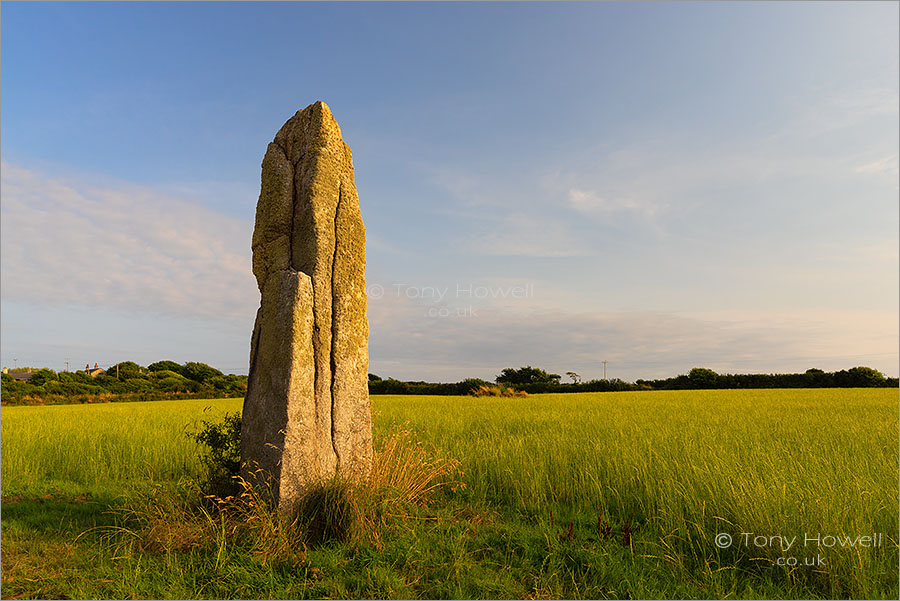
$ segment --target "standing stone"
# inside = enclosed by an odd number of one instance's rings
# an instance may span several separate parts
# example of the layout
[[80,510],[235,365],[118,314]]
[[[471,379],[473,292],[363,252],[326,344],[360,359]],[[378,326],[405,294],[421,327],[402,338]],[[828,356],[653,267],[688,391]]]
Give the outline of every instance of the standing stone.
[[305,492],[317,483],[334,476],[357,480],[369,474],[372,458],[371,420],[368,393],[368,330],[365,283],[365,231],[354,181],[351,150],[343,141],[340,129],[326,104],[319,101],[299,111],[284,124],[268,148],[262,163],[261,188],[252,243],[253,269],[262,296],[252,336],[248,388],[243,408],[241,440],[244,477],[253,485],[266,484],[268,498],[290,512]]

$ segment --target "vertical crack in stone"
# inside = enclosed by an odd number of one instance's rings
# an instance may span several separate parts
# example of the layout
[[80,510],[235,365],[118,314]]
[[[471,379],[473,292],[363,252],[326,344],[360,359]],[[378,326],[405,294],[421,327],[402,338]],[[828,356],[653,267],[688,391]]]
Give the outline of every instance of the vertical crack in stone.
[[245,397],[251,394],[256,366],[258,360],[259,348],[259,325],[260,319],[258,314],[254,324],[254,329],[251,338],[251,342],[250,363],[247,389]]
[[337,265],[339,234],[339,223],[341,204],[343,192],[343,181],[339,183],[338,197],[334,217],[334,247],[332,257],[331,271],[332,275],[331,284],[332,322],[331,348],[330,352],[331,362],[331,412],[330,416],[331,420],[330,428],[332,448],[335,456],[336,466],[336,471],[340,473],[341,463],[341,457],[336,443],[335,420],[335,378],[337,370],[336,355],[336,343],[338,339],[338,320],[335,316],[336,311],[339,307],[339,299],[336,298],[334,290],[334,278],[337,271]]

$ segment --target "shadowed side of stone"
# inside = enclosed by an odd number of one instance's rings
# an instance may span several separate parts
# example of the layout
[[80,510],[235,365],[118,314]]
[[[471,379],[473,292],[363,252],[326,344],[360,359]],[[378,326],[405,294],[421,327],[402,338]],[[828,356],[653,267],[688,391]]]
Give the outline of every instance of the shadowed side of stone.
[[286,122],[268,148],[262,164],[262,180],[253,239],[253,269],[262,297],[251,343],[250,375],[242,423],[242,457],[245,477],[257,481],[264,474],[274,500],[287,510],[293,507],[303,492],[319,481],[336,475],[351,478],[364,477],[370,470],[372,456],[371,423],[367,384],[368,362],[368,330],[365,287],[365,230],[353,177],[352,156],[328,107],[320,101],[298,112]]

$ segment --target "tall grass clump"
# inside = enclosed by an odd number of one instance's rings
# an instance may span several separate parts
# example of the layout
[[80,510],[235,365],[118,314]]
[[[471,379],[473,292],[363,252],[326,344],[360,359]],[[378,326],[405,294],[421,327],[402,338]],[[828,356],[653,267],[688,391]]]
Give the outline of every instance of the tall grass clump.
[[[304,532],[306,542],[315,545],[331,541],[359,543],[368,541],[381,544],[381,527],[389,525],[392,520],[405,520],[428,504],[434,491],[453,482],[450,478],[459,465],[458,461],[440,456],[434,449],[428,449],[407,430],[398,430],[383,439],[377,441],[374,450],[372,467],[367,477],[361,480],[353,480],[337,477],[326,479],[310,489],[300,500],[293,516]],[[246,494],[251,487],[238,478]]]
[[405,520],[427,505],[433,492],[450,483],[459,462],[438,455],[416,440],[410,431],[400,430],[376,442],[372,470],[361,482],[331,477],[310,488],[291,512],[282,511],[271,502],[273,496],[266,486],[269,481],[265,474],[258,473],[251,484],[239,474],[240,415],[227,413],[219,423],[205,420],[191,437],[201,445],[207,474],[179,489],[161,487],[118,509],[123,525],[104,529],[103,536],[133,550],[164,553],[191,551],[213,554],[217,565],[235,553],[248,551],[263,565],[274,563],[296,566],[303,561],[309,548],[325,544],[382,545],[382,529],[397,520]]
[[368,489],[384,502],[383,506],[388,512],[399,511],[412,505],[425,503],[435,490],[452,482],[449,478],[458,468],[460,461],[440,456],[434,449],[427,449],[410,430],[402,429],[379,441],[375,449],[372,469],[366,484]]

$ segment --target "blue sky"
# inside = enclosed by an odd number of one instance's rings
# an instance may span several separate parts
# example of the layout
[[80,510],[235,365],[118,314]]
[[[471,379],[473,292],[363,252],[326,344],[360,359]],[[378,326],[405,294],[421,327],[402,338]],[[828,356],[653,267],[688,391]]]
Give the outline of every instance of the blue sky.
[[1,364],[63,367],[165,359],[205,361],[232,373],[246,373],[250,332],[259,296],[250,269],[250,240],[265,146],[293,112],[321,98],[330,105],[354,154],[356,180],[367,231],[371,371],[385,377],[453,381],[472,376],[492,378],[504,367],[528,364],[600,378],[604,359],[610,376],[629,380],[674,375],[699,365],[725,372],[785,372],[867,365],[898,375],[898,151],[898,3],[878,3],[31,3],[3,2],[0,35],[2,158],[0,217]]

